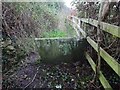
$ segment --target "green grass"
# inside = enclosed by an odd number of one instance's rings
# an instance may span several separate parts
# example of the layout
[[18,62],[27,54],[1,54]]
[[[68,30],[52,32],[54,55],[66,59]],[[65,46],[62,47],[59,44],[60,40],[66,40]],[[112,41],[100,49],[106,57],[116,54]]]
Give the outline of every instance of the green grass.
[[53,30],[48,32],[45,32],[43,33],[43,37],[49,38],[50,37],[66,37],[67,36],[66,32],[62,31],[58,29]]

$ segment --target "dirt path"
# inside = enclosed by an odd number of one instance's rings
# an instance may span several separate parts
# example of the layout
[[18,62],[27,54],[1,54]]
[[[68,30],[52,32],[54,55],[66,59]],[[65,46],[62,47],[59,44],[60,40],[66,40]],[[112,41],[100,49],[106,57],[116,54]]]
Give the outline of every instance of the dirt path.
[[[92,77],[91,72],[92,72],[91,68],[86,66],[83,63],[80,68],[79,65],[75,65],[68,63],[62,63],[58,65],[42,64],[35,64],[35,62],[31,62],[33,63],[28,63],[23,66],[22,66],[15,71],[12,75],[7,78],[8,79],[3,78],[3,87],[6,88],[38,88],[74,88],[74,89],[78,88],[82,89],[87,87],[87,83]],[[28,59],[32,59],[32,61],[35,61],[35,55],[33,53],[31,57],[30,55]],[[32,58],[33,56],[34,58]]]

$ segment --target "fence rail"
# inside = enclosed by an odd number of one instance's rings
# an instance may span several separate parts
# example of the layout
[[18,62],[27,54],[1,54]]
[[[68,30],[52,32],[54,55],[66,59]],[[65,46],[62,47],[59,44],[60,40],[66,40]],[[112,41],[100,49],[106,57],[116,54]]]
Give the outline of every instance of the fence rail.
[[[85,37],[88,42],[94,49],[94,50],[98,52],[97,47],[98,49],[98,44],[88,36],[87,36],[85,31],[82,29],[81,29],[80,25],[81,21],[83,23],[89,24],[93,26],[97,27],[98,23],[98,22],[97,20],[82,18],[80,19],[76,17],[72,16],[71,17],[72,20],[70,20],[74,26],[74,29],[77,30],[78,30],[77,33],[78,35],[78,31]],[[115,72],[119,77],[120,75],[120,64],[111,56],[103,49],[100,47],[100,55],[107,63]],[[120,27],[113,25],[103,22],[102,21],[100,26],[102,27],[100,27],[101,29],[102,30],[111,34],[119,38],[120,38]],[[100,70],[100,75],[99,79],[104,88],[107,89],[105,88],[112,90],[112,88],[104,76]],[[93,70],[95,71],[95,66],[96,66],[92,59],[89,55],[90,54],[86,53],[86,58],[90,64]]]
[[[101,56],[107,63],[116,73],[117,74],[120,76],[120,64],[112,57],[104,50],[100,47],[100,54]],[[97,47],[98,47],[96,42],[95,42],[89,37],[87,37],[87,40],[92,47],[98,52]]]
[[[102,30],[111,34],[115,36],[120,38],[120,27],[113,25],[103,22],[101,22],[101,30]],[[97,27],[98,23],[98,21],[93,19],[89,19],[81,18],[80,20],[85,23],[88,23],[96,27]]]
[[[101,22],[101,30],[102,30],[111,34],[115,36],[120,38],[120,27],[119,26],[108,24],[110,23]],[[89,24],[93,26],[97,27],[98,23],[98,21],[93,19],[82,18],[80,19],[76,17],[72,16],[70,17],[75,19],[73,20],[76,21],[75,20],[79,22],[80,21],[84,23]],[[76,22],[74,22],[74,23],[75,23]]]
[[[100,70],[100,75],[99,79],[101,83],[106,90],[108,90],[109,87],[109,90],[112,90],[112,88],[104,76]],[[95,73],[95,68],[96,66],[94,62],[91,57],[90,57],[88,53],[84,53],[87,55],[85,55],[92,68],[94,71]]]

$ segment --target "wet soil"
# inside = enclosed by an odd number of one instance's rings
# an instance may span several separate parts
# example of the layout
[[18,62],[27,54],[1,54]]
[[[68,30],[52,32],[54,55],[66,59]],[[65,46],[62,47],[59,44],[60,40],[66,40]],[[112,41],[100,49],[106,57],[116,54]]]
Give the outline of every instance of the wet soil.
[[88,84],[88,82],[92,79],[93,75],[93,72],[90,66],[82,63],[81,65],[80,61],[75,64],[69,63],[61,63],[53,65],[54,64],[37,63],[36,62],[38,55],[34,53],[33,53],[29,55],[28,55],[23,64],[21,64],[14,70],[12,74],[8,73],[10,74],[3,75],[3,89],[10,88],[19,88],[23,89],[32,88],[64,88],[83,89],[87,88]]

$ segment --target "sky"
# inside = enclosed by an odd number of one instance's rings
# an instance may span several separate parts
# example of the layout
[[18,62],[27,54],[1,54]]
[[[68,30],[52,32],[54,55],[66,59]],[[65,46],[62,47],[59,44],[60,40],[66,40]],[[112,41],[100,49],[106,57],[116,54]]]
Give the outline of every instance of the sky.
[[71,7],[70,3],[74,0],[64,0],[66,6],[70,8],[71,8]]

